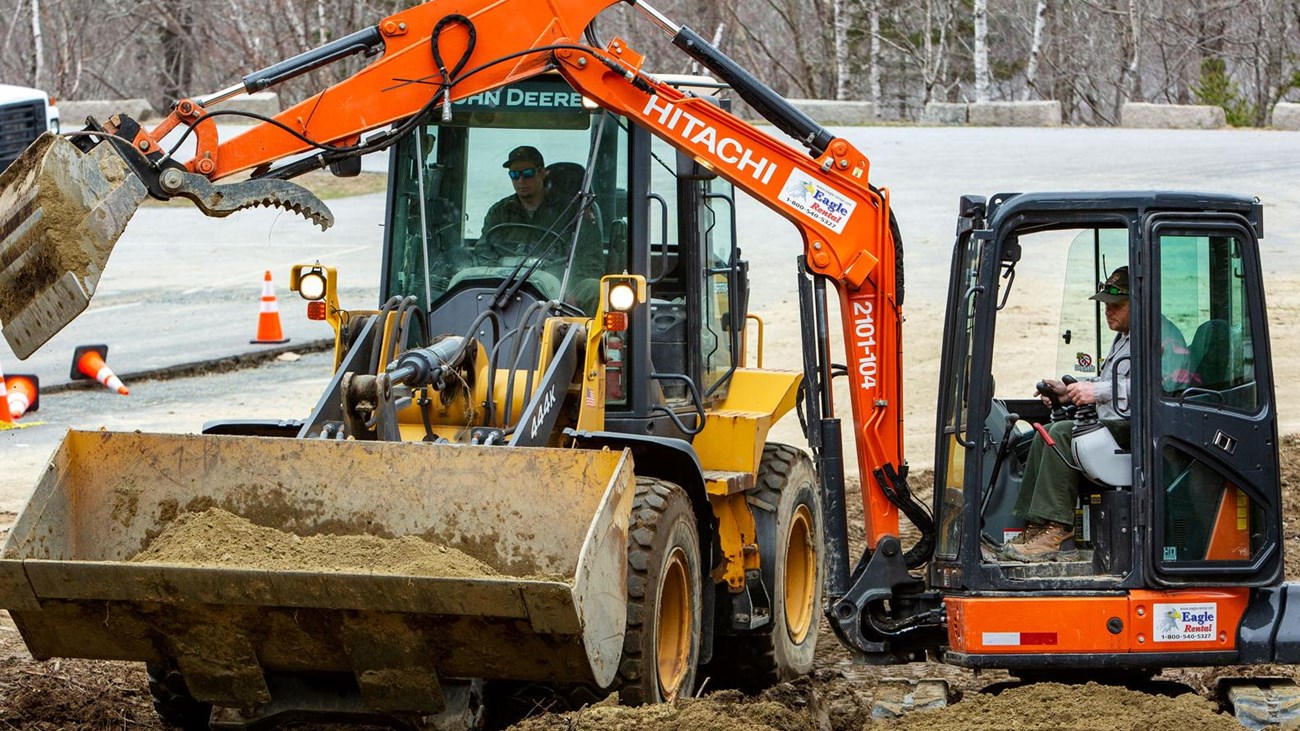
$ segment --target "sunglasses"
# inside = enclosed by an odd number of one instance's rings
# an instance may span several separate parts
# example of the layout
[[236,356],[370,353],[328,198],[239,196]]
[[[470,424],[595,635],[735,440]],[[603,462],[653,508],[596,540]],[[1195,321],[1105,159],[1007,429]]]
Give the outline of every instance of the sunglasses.
[[1100,295],[1102,293],[1113,296],[1120,295],[1125,296],[1129,295],[1128,289],[1115,285],[1100,284],[1097,291]]
[[537,174],[539,168],[535,167],[532,167],[521,170],[509,170],[508,173],[509,177],[512,181],[521,179],[533,179]]

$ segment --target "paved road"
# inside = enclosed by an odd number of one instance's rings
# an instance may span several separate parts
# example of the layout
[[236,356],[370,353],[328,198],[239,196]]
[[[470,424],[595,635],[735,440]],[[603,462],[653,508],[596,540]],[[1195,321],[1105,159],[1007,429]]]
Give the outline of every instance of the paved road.
[[[1270,291],[1294,289],[1300,271],[1300,132],[1244,131],[1144,131],[1097,129],[966,129],[882,127],[837,130],[872,157],[871,179],[890,188],[907,244],[909,333],[939,328],[958,195],[1031,190],[1176,188],[1224,191],[1258,196],[1266,203],[1264,253]],[[384,197],[378,194],[331,201],[338,225],[325,234],[289,214],[253,210],[221,220],[206,218],[188,205],[141,208],[120,241],[89,311],[26,362],[20,362],[0,343],[0,361],[7,372],[34,371],[50,385],[67,379],[73,346],[97,341],[110,344],[110,365],[124,374],[258,350],[247,342],[255,331],[262,272],[271,268],[278,286],[283,327],[296,344],[329,336],[326,325],[305,320],[305,304],[287,291],[288,268],[292,263],[318,260],[339,267],[344,303],[369,307],[376,303]],[[792,227],[754,201],[739,202],[740,239],[753,267],[752,308],[790,323],[794,297],[793,258],[800,247]],[[194,430],[208,415],[166,399],[149,406],[143,399],[132,404],[136,421],[166,428],[170,412]],[[113,404],[114,414],[100,422],[129,427],[133,422],[125,404],[96,397],[50,424],[95,425],[99,405]],[[0,454],[13,455],[19,442],[27,454],[47,454],[57,440],[57,429],[0,434]],[[310,367],[279,364],[262,375],[244,375],[252,392],[279,394],[272,386],[257,392],[259,379],[289,377],[324,382],[318,362]],[[1275,342],[1298,342],[1300,324],[1292,313],[1282,318],[1275,309],[1271,335]],[[908,388],[911,403],[932,403],[934,385],[923,378]],[[1283,389],[1281,407],[1285,423],[1297,424],[1300,402]],[[22,493],[29,480],[1,478],[0,495]],[[934,422],[928,417],[908,427],[923,438]],[[367,169],[383,169],[382,159],[367,160]],[[799,368],[798,359],[769,365]]]

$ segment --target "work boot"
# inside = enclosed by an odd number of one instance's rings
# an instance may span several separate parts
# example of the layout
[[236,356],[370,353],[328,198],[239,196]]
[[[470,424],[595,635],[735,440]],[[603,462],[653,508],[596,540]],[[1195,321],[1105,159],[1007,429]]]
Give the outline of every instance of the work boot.
[[1020,533],[1010,540],[1002,544],[997,550],[997,557],[1000,559],[1009,559],[1007,553],[1013,545],[1023,545],[1034,537],[1044,529],[1045,525],[1041,523],[1029,522]]
[[1011,560],[1028,563],[1073,560],[1077,554],[1073,544],[1074,526],[1053,522],[1049,522],[1032,536],[1022,543],[1010,543],[1005,545],[1001,556]]
[[999,560],[998,553],[1002,548],[986,535],[981,535],[980,544],[981,561],[995,564]]

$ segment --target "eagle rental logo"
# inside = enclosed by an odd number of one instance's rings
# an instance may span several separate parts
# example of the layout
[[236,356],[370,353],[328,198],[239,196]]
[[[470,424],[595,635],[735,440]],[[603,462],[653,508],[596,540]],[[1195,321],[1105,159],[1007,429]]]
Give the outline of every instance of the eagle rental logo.
[[795,168],[791,173],[789,178],[782,189],[781,200],[805,215],[838,233],[842,233],[853,212],[856,202],[823,183],[812,178],[802,171]]
[[1204,604],[1154,604],[1155,642],[1189,642],[1214,641],[1217,636],[1217,606],[1214,602]]

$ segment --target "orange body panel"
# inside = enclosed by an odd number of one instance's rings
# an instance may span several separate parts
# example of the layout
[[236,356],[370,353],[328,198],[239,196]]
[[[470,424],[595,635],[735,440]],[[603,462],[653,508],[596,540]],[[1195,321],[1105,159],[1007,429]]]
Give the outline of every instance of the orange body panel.
[[1246,495],[1234,486],[1223,491],[1206,554],[1205,559],[1217,561],[1245,561],[1250,559],[1250,503]]
[[968,654],[1033,654],[1234,651],[1238,625],[1248,603],[1248,589],[1169,591],[1134,590],[1126,595],[1017,597],[1010,596],[952,597],[946,599],[950,650]]

